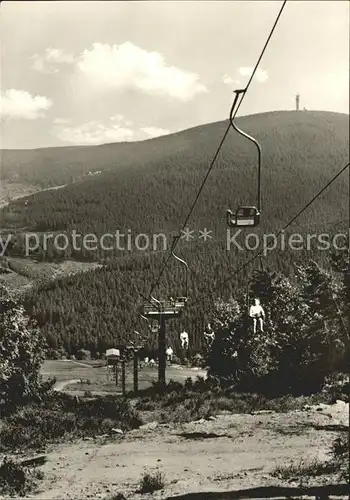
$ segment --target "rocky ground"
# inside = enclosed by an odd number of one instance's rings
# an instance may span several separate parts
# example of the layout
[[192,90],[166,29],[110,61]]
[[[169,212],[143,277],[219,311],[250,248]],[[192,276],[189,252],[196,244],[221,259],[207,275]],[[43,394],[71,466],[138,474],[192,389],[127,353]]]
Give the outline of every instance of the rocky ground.
[[[335,405],[318,405],[287,413],[259,412],[255,414],[222,414],[207,421],[203,420],[186,424],[160,425],[152,421],[138,429],[124,434],[117,431],[112,436],[101,436],[58,446],[51,451],[47,450],[47,463],[40,468],[44,474],[44,478],[40,483],[40,490],[29,497],[36,500],[79,500],[87,498],[111,498],[118,492],[123,493],[128,500],[159,499],[174,498],[178,495],[194,492],[203,492],[203,500],[213,498],[208,492],[220,492],[266,486],[297,486],[301,484],[337,484],[336,478],[329,475],[311,479],[296,477],[285,480],[274,477],[272,473],[278,467],[287,467],[292,464],[309,463],[315,458],[327,462],[332,441],[349,426],[349,405],[339,400]],[[142,494],[138,492],[141,477],[146,473],[154,473],[158,471],[163,474],[164,488],[151,494]],[[229,496],[219,498],[235,498]]]

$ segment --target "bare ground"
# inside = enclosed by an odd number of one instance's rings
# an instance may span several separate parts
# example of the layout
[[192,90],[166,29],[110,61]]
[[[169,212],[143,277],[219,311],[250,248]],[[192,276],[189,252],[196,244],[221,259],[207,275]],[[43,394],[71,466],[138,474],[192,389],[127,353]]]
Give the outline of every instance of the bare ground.
[[[316,457],[323,461],[327,460],[331,444],[338,434],[337,426],[349,426],[349,405],[340,401],[333,405],[320,405],[286,413],[273,413],[263,412],[252,415],[229,414],[221,415],[215,419],[176,425],[149,423],[139,429],[120,435],[98,437],[59,446],[48,454],[48,461],[41,469],[45,475],[44,480],[40,482],[40,492],[30,497],[39,500],[75,500],[89,498],[108,498],[113,493],[122,492],[128,500],[163,499],[191,492],[224,491],[274,485],[295,486],[300,485],[300,479],[290,482],[277,480],[269,474],[278,466],[286,466],[297,463],[302,459],[311,460]],[[164,473],[165,488],[151,495],[136,493],[143,473],[153,473],[157,471]],[[310,480],[311,485],[337,483],[336,479],[330,476]]]

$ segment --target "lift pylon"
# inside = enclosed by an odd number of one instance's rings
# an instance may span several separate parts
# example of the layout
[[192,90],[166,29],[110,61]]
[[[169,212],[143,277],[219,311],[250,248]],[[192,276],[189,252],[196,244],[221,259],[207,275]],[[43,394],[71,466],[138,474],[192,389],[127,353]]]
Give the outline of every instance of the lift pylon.
[[175,254],[174,251],[175,242],[178,237],[175,237],[171,251],[172,256],[178,261],[185,266],[186,270],[185,285],[185,296],[181,297],[172,298],[168,300],[159,300],[153,296],[144,303],[142,315],[147,321],[151,319],[159,321],[158,340],[158,353],[159,357],[158,368],[158,375],[159,383],[165,384],[166,358],[166,321],[172,319],[179,317],[182,313],[187,302],[188,286],[188,266],[186,262]]
[[158,379],[159,383],[165,385],[166,381],[165,372],[166,374],[166,320],[177,318],[182,313],[185,303],[186,302],[169,300],[161,301],[153,297],[152,300],[144,304],[142,316],[148,319],[156,320],[159,322],[158,341],[158,355],[159,359],[158,364]]

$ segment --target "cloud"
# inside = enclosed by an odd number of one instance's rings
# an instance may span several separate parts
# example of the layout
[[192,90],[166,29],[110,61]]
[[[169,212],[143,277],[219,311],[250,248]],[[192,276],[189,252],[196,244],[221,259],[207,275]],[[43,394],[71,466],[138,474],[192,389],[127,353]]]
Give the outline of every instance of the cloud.
[[141,128],[141,131],[145,133],[148,137],[153,138],[166,135],[170,133],[170,131],[166,129],[154,127],[143,127],[145,128]]
[[107,124],[97,121],[92,121],[76,126],[64,126],[68,120],[57,118],[53,121],[55,125],[52,130],[55,136],[59,138],[62,142],[78,145],[98,145],[111,142],[122,142],[134,140],[144,140],[145,136],[149,139],[170,134],[169,130],[157,127],[150,126],[141,128],[135,131],[131,129],[132,122],[128,120],[121,114],[117,114],[110,117]]
[[222,80],[224,84],[240,84],[240,80],[236,79],[232,79],[228,74],[224,74],[222,77]]
[[[255,73],[254,77],[258,82],[263,83],[268,79],[268,74],[266,70],[260,69],[258,68]],[[238,73],[243,76],[251,76],[252,72],[253,72],[253,68],[249,67],[241,67],[238,69]]]
[[133,139],[134,133],[131,129],[125,127],[118,124],[109,126],[106,126],[96,121],[91,121],[79,126],[73,127],[61,127],[56,130],[55,134],[62,142],[80,145],[97,145],[110,142],[118,142],[129,141]]
[[110,117],[111,122],[112,121],[123,122],[125,120],[124,115],[120,114],[117,114]]
[[119,45],[113,45],[94,43],[90,50],[85,50],[81,55],[77,64],[80,71],[89,76],[92,80],[101,85],[120,90],[131,89],[141,90],[145,93],[153,95],[166,95],[184,101],[191,100],[196,94],[208,91],[204,85],[199,82],[199,77],[196,73],[188,72],[176,67],[167,65],[161,53],[147,51],[129,42],[125,42]]
[[45,116],[45,111],[47,110],[52,106],[53,102],[46,97],[37,95],[36,97],[25,91],[13,89],[9,89],[2,93],[1,94],[1,115],[5,117],[16,119],[23,119],[34,120]]
[[122,114],[118,114],[110,117],[110,120],[114,122],[116,122],[121,125],[121,124],[127,127],[129,127],[133,125],[133,122],[129,120],[126,120]]
[[67,118],[55,118],[53,121],[54,124],[65,124],[69,123],[69,119]]
[[44,60],[39,57],[40,56],[34,55],[36,56],[33,56],[34,61],[32,67],[32,68],[38,72],[46,74],[54,74],[59,72],[59,69],[52,66],[48,66],[46,65]]
[[74,58],[73,54],[69,53],[65,53],[63,50],[59,49],[48,48],[45,53],[45,57],[47,61],[52,62],[64,64],[63,63],[69,64],[74,62]]
[[67,64],[73,64],[75,59],[73,54],[64,52],[62,49],[47,48],[43,54],[35,54],[30,58],[34,61],[32,67],[32,68],[39,72],[47,74],[54,74],[59,72],[58,65]]

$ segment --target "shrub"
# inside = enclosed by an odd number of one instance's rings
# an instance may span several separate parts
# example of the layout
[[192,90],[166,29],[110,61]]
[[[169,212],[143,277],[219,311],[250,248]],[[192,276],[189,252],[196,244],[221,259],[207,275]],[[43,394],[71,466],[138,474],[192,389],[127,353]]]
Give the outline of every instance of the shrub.
[[79,360],[90,360],[91,358],[91,352],[88,350],[84,349],[80,349],[76,354],[76,359]]
[[15,496],[23,496],[31,492],[34,488],[36,484],[36,479],[42,479],[42,473],[39,471],[30,471],[12,460],[6,457],[0,466],[0,494]]
[[13,461],[5,457],[5,459],[0,467],[0,488],[3,493],[14,494],[22,494],[25,492],[26,482],[26,477],[24,468],[17,464]]
[[0,403],[3,407],[3,411],[11,411],[17,406],[42,397],[43,389],[49,386],[42,386],[42,380],[40,376],[40,367],[43,361],[46,346],[41,333],[34,323],[25,315],[24,310],[15,297],[10,295],[0,284]]
[[336,467],[334,463],[328,462],[323,462],[316,458],[315,458],[308,462],[302,459],[297,463],[286,466],[278,467],[272,472],[272,476],[277,477],[284,480],[297,480],[308,479],[319,476],[331,474],[336,471]]
[[143,391],[143,397],[135,404],[138,410],[158,412],[161,423],[178,422],[188,422],[201,419],[206,419],[219,413],[224,410],[236,413],[249,413],[260,410],[272,410],[278,412],[284,412],[303,408],[306,404],[331,403],[331,395],[324,392],[296,398],[290,395],[285,395],[281,397],[270,399],[260,394],[238,392],[233,384],[222,387],[218,384],[212,384],[212,380],[198,377],[195,381],[188,378],[184,385],[171,381],[165,386],[160,386],[156,383],[150,388]]
[[344,480],[349,484],[349,434],[347,433],[342,436],[337,438],[332,445],[332,449],[331,451],[333,460],[336,466],[340,481]]
[[175,355],[173,355],[172,362],[174,364],[180,365],[181,363],[181,359]]
[[284,277],[275,273],[261,272],[254,274],[250,287],[250,295],[260,298],[266,314],[264,332],[253,332],[252,326],[247,317],[246,297],[238,303],[232,299],[226,303],[221,300],[216,303],[212,323],[216,330],[216,336],[208,354],[209,376],[214,379],[224,388],[234,384],[237,389],[245,391],[259,391],[271,397],[286,394],[311,394],[320,390],[327,376],[336,369],[343,352],[346,341],[339,325],[339,318],[333,302],[333,295],[337,293],[337,288],[329,274],[319,268],[315,263],[298,268],[299,286],[294,286]]
[[116,397],[101,397],[90,400],[81,400],[62,394],[55,394],[41,404],[35,404],[25,407],[3,420],[3,425],[0,431],[0,450],[4,451],[16,448],[39,448],[48,443],[57,442],[68,435],[78,437],[93,436],[109,432],[114,426],[126,430],[139,427],[142,422],[137,413],[130,405],[129,401]]
[[192,366],[202,368],[206,367],[205,366],[205,357],[198,353],[191,359],[191,362]]
[[164,481],[162,473],[158,472],[154,473],[156,474],[146,474],[142,477],[140,485],[140,489],[139,492],[142,493],[152,493],[155,491],[160,490],[164,488]]

